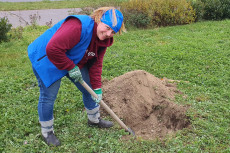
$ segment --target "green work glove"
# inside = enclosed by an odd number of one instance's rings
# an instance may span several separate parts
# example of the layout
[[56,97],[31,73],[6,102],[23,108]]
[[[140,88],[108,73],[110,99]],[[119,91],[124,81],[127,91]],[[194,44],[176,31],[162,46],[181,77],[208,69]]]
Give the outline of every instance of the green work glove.
[[94,89],[94,91],[97,95],[98,98],[96,98],[91,95],[92,99],[97,103],[99,103],[102,99],[102,89],[100,88],[96,89]]
[[72,70],[68,71],[68,73],[70,77],[71,78],[75,81],[73,82],[79,82],[77,81],[82,82],[83,80],[80,70],[78,66],[75,66]]

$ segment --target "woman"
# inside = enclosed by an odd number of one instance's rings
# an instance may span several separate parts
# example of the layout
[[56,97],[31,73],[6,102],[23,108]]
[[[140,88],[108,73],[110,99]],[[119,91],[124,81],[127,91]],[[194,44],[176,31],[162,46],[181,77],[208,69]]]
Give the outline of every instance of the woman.
[[[119,32],[120,34],[126,30],[123,21],[123,16],[121,12],[113,7],[103,7],[94,11],[91,16],[83,15],[72,15],[54,25],[53,27],[49,29],[28,46],[28,54],[32,64],[33,71],[38,81],[38,84],[40,88],[40,93],[38,107],[39,120],[41,127],[42,136],[47,144],[56,146],[60,145],[60,142],[54,134],[53,123],[54,125],[53,110],[54,103],[61,83],[61,78],[65,76],[70,79],[83,94],[83,100],[86,110],[88,118],[88,126],[97,126],[100,128],[108,128],[114,125],[112,122],[101,119],[99,111],[99,103],[102,99],[101,80],[103,57],[106,51],[107,47],[111,46],[113,42],[113,36]],[[93,97],[83,88],[79,82],[84,80],[95,92],[98,96],[97,99]]]

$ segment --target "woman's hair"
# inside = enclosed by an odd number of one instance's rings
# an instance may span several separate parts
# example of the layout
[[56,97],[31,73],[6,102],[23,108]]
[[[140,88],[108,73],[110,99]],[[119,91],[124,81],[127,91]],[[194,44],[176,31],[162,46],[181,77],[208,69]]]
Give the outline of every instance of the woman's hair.
[[[101,7],[97,9],[90,15],[94,20],[97,24],[101,22],[101,19],[103,15],[106,11],[111,10],[113,11],[113,15],[114,19],[113,21],[114,21],[113,25],[116,25],[117,23],[117,18],[115,13],[115,9],[117,8],[114,7]],[[122,34],[122,30],[124,32],[126,32],[126,29],[123,21],[120,29],[119,32],[119,34]]]

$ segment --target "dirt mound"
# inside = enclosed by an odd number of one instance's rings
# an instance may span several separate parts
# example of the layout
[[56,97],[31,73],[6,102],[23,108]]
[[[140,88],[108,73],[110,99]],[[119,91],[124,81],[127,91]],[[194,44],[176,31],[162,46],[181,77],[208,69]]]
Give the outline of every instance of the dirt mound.
[[103,97],[104,102],[108,105],[123,122],[134,131],[136,135],[145,139],[163,138],[168,134],[170,134],[188,126],[189,122],[185,114],[187,109],[186,107],[178,105],[172,102],[174,98],[175,94],[182,93],[177,89],[175,84],[169,82],[165,79],[160,79],[143,70],[138,70],[136,71],[129,72],[110,81],[104,82],[102,87],[104,92]]

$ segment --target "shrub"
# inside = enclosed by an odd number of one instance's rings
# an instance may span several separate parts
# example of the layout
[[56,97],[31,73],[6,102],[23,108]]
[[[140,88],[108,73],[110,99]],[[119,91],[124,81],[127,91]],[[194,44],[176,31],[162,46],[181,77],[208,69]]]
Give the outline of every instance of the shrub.
[[23,38],[23,34],[24,28],[21,26],[20,26],[16,28],[12,28],[10,32],[9,32],[11,40],[12,39],[17,39],[15,40],[22,39]]
[[211,20],[219,20],[227,18],[230,18],[230,1],[228,0],[201,0],[204,4],[204,19]]
[[8,23],[8,18],[4,17],[0,19],[0,42],[8,40],[7,39],[7,34],[10,30],[12,26],[12,25]]
[[203,19],[204,13],[204,8],[203,10],[204,6],[203,7],[204,4],[199,0],[191,0],[191,4],[192,6],[195,11],[196,16],[195,17],[195,21],[198,21]]
[[149,24],[150,26],[151,20],[151,19],[146,13],[135,10],[131,10],[127,11],[124,15],[124,18],[127,20],[125,20],[127,28],[128,27],[133,27],[142,28],[146,28]]
[[[144,26],[143,23],[149,25],[145,25],[145,27],[150,26],[162,26],[175,25],[188,24],[195,21],[195,12],[192,7],[190,3],[185,0],[134,0],[130,0],[127,2],[125,2],[121,4],[121,8],[127,21],[134,24],[138,23],[136,27],[141,26],[139,25]],[[140,17],[137,15],[139,13]],[[138,22],[135,20],[139,20]],[[129,15],[132,14],[134,15]]]
[[192,3],[192,5],[196,11],[197,17],[198,19],[213,20],[220,20],[228,18],[230,18],[230,0],[197,0]]

